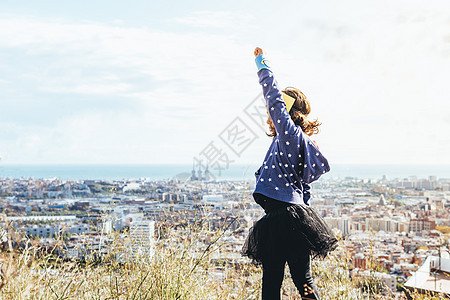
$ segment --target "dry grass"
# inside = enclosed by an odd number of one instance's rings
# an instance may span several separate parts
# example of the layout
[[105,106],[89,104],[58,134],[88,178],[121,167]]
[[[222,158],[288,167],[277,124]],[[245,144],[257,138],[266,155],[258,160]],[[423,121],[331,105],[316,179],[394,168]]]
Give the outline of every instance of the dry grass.
[[[2,253],[0,259],[1,266],[0,299],[259,299],[260,293],[261,270],[249,263],[233,263],[226,258],[237,254],[226,251],[226,238],[234,233],[228,230],[210,231],[200,226],[189,226],[182,229],[168,228],[161,239],[155,244],[155,257],[138,257],[126,263],[120,263],[111,258],[116,257],[123,241],[117,239],[111,244],[108,257],[101,262],[90,258],[84,263],[73,261],[64,261],[51,252],[42,255],[40,248],[28,244],[20,251],[13,251],[10,242],[8,251]],[[395,299],[390,295],[379,295],[372,291],[363,294],[360,283],[351,281],[348,275],[349,256],[346,252],[337,250],[326,259],[313,262],[313,274],[322,299]],[[287,271],[282,291],[284,299],[300,299],[295,287]],[[413,299],[441,299],[439,298],[423,298],[416,293]]]

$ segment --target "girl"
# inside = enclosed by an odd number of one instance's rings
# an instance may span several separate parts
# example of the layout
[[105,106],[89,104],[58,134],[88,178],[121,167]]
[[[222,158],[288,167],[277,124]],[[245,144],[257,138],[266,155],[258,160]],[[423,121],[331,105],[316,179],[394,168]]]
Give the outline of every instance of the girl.
[[323,174],[329,171],[328,163],[309,136],[318,132],[318,127],[322,124],[317,121],[310,121],[306,118],[310,112],[310,103],[304,94],[296,88],[290,88],[280,91],[261,48],[256,48],[254,52],[259,78],[269,115],[268,122],[273,139],[262,165],[256,172],[256,186],[253,196],[255,200],[264,210],[266,214],[251,229],[242,253],[263,267],[262,289],[262,299],[280,299],[280,291],[284,275],[285,264],[288,263],[292,278],[303,299],[320,299],[311,276],[310,263],[310,255],[324,257],[337,246],[337,241],[321,217],[309,206],[310,194],[310,183],[316,180]]

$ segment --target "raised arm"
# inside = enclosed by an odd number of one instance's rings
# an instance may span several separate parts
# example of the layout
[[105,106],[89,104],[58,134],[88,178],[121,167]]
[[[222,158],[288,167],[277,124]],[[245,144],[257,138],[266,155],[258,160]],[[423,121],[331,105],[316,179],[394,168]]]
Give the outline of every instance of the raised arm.
[[258,71],[259,81],[263,88],[263,93],[269,114],[279,138],[282,139],[287,139],[293,135],[297,135],[299,130],[291,118],[286,108],[285,102],[283,100],[282,92],[279,90],[278,85],[274,77],[271,69],[266,58],[264,56],[263,50],[257,47],[254,52],[256,65],[257,63]]

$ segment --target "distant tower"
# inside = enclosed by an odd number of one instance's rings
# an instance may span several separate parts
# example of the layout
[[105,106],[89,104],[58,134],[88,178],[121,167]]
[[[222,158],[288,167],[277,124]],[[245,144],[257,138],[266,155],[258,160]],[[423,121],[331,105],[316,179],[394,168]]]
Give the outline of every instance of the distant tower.
[[205,181],[209,181],[210,179],[210,173],[208,167],[208,166],[207,164],[205,171]]
[[198,174],[198,180],[204,180],[204,178],[202,176],[202,171],[199,165]]
[[379,201],[379,205],[384,205],[382,206],[386,205],[386,201],[384,195],[381,195]]
[[198,180],[197,175],[196,177],[195,164],[195,160],[193,163],[193,167],[191,175],[191,181],[195,181]]

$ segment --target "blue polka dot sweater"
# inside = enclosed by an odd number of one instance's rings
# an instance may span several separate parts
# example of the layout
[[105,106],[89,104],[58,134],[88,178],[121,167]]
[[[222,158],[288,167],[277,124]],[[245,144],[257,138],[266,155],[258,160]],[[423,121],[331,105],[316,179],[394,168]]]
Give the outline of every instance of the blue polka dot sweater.
[[323,174],[330,170],[328,162],[308,136],[302,131],[301,127],[295,124],[291,118],[288,112],[280,90],[271,70],[264,57],[260,55],[255,60],[259,69],[258,73],[268,111],[272,120],[277,134],[274,138],[265,157],[262,166],[255,172],[256,180],[256,187],[254,193],[259,193],[271,198],[282,201],[295,204],[299,204],[303,203],[309,206],[310,190],[309,184],[317,179]]

